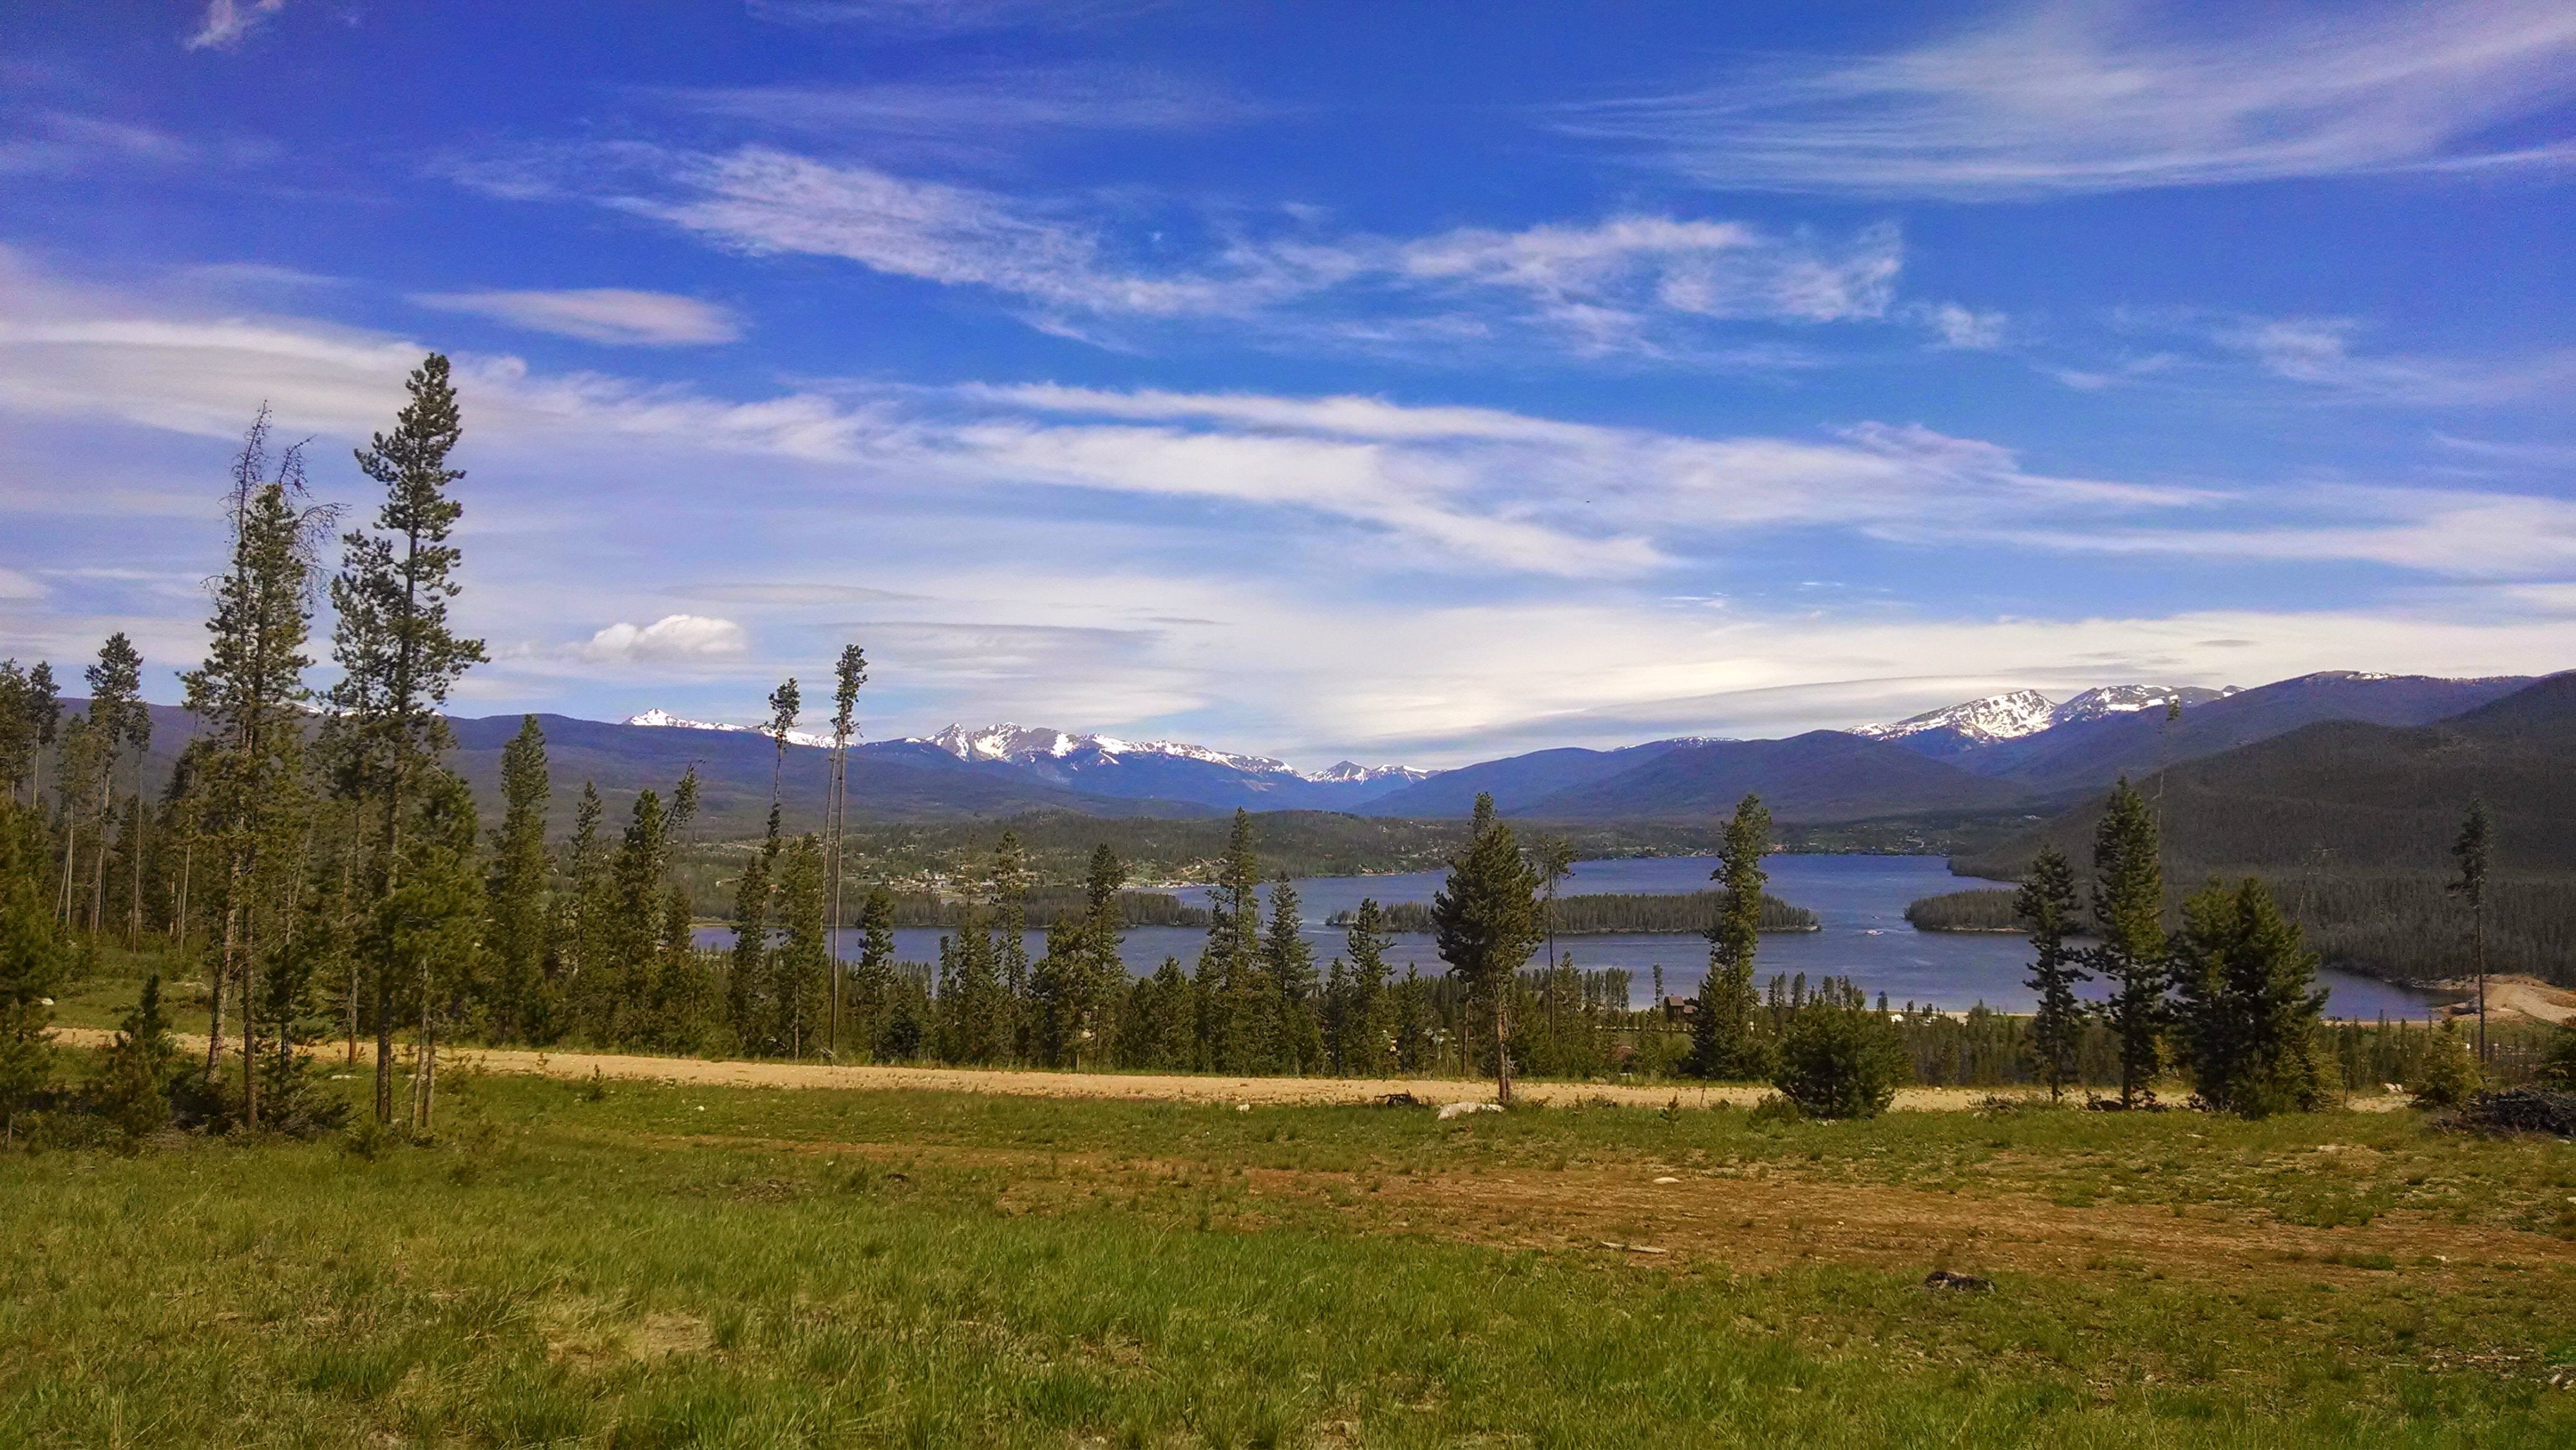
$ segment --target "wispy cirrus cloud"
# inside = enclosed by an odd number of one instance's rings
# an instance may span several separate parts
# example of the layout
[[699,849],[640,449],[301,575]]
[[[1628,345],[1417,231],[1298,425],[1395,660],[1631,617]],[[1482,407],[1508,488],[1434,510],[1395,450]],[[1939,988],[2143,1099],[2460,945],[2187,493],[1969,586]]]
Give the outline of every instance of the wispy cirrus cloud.
[[2550,0],[2480,0],[2450,5],[2243,11],[2228,25],[2206,7],[2050,3],[1906,50],[1861,57],[1825,57],[1749,67],[1700,91],[1583,106],[1561,121],[1573,133],[1641,144],[1689,176],[1714,186],[1796,192],[1989,200],[2422,168],[2460,169],[2563,165],[2574,159],[2564,137],[2536,143],[2490,140],[2494,128],[2538,115],[2576,95],[2576,11]]
[[285,0],[208,0],[198,28],[184,39],[183,45],[188,50],[231,49],[250,33],[283,9]]
[[[1251,323],[1274,338],[1394,346],[1435,340],[1445,347],[1530,337],[1579,354],[1705,355],[1708,324],[1755,321],[1798,325],[1872,320],[1887,316],[1904,257],[1899,233],[1881,224],[1837,242],[1736,222],[1637,214],[1515,230],[1464,228],[1413,238],[1326,232],[1293,220],[1261,230],[1232,219],[1191,218],[1190,240],[1170,238],[1157,223],[1136,228],[1075,201],[1034,201],[979,187],[901,176],[870,165],[836,162],[760,144],[707,153],[631,145],[456,164],[457,179],[497,196],[582,199],[658,220],[740,252],[837,257],[888,275],[991,292],[1024,309],[1035,324],[1077,336],[1142,323]],[[1162,240],[1149,248],[1132,234],[1141,229]]]
[[598,288],[563,290],[497,290],[413,295],[411,300],[426,308],[485,316],[518,328],[610,344],[661,346],[728,343],[743,335],[739,319],[728,309],[697,299],[659,292]]
[[[932,388],[834,383],[754,397],[457,353],[468,431],[469,627],[495,640],[476,698],[518,709],[572,690],[602,714],[660,703],[721,719],[756,711],[759,691],[854,635],[888,652],[878,732],[1002,714],[1095,728],[1181,731],[1322,762],[1357,751],[1440,762],[1547,744],[1802,728],[1896,716],[1998,684],[2269,677],[2323,667],[2500,671],[2563,664],[2576,520],[2554,497],[2499,491],[2184,488],[2039,469],[2005,446],[1905,424],[1857,424],[1805,434],[1707,436],[1383,398],[995,385]],[[151,305],[0,264],[0,398],[15,478],[30,436],[77,440],[52,491],[86,490],[126,475],[121,459],[162,452],[196,459],[180,511],[119,514],[86,532],[0,497],[0,516],[71,570],[151,555],[176,579],[220,537],[213,513],[224,458],[260,401],[343,459],[325,491],[357,487],[337,446],[384,425],[420,344],[295,317],[234,318]],[[2273,578],[2293,564],[2373,565],[2427,594],[2421,606],[2084,610],[2026,619],[1953,609],[1958,579],[1851,605],[1714,600],[1748,557],[1818,533],[2012,566],[2132,554]],[[126,627],[161,661],[192,658],[203,601],[188,590],[61,584],[49,597],[0,599],[0,637],[61,657]],[[1530,674],[1530,657],[1582,659],[1583,669]]]
[[2484,406],[2576,391],[2576,352],[2566,351],[2516,358],[2471,358],[2356,352],[2352,342],[2367,330],[2350,318],[2274,318],[2220,325],[2215,334],[2221,347],[2253,361],[2274,376],[2356,400],[2434,406]]

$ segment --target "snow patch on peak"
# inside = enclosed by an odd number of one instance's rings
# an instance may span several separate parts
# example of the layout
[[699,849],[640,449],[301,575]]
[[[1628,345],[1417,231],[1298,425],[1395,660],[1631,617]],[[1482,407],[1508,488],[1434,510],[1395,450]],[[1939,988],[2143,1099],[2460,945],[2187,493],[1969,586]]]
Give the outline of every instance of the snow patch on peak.
[[1306,776],[1309,780],[1327,783],[1367,783],[1391,779],[1413,782],[1429,778],[1430,772],[1392,764],[1363,766],[1352,760],[1342,760],[1322,771]]
[[1363,767],[1347,760],[1317,775],[1303,775],[1276,758],[1229,752],[1186,742],[1163,740],[1132,740],[1110,735],[1076,733],[1006,722],[981,728],[954,724],[914,742],[942,750],[964,762],[990,761],[1029,764],[1045,761],[1065,761],[1076,767],[1136,757],[1161,757],[1197,761],[1250,775],[1284,777],[1322,782],[1372,781],[1389,778],[1422,779],[1429,773],[1396,766]]
[[[766,728],[737,724],[701,721],[678,716],[664,709],[656,707],[626,718],[622,723],[631,726],[651,728],[670,728],[767,735]],[[789,744],[828,748],[833,744],[829,736],[792,729],[785,734]]]
[[1867,726],[1852,732],[1870,739],[1893,740],[1935,730],[1949,730],[1966,739],[1982,744],[2020,738],[2046,729],[2057,722],[2058,707],[2037,691],[2025,689],[1978,699],[1920,714],[1891,724]]
[[2176,703],[2187,708],[2235,694],[2235,686],[2220,691],[2202,687],[2177,687],[2141,684],[2125,684],[2097,688],[2080,693],[2059,707],[2052,723],[2063,723],[2166,708]]

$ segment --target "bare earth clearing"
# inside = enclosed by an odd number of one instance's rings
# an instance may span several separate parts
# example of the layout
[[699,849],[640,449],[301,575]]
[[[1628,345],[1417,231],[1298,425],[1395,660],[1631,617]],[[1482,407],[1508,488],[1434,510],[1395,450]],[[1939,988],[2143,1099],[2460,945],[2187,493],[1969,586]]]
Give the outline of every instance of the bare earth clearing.
[[[1035,1097],[1280,1105],[1360,1104],[1402,1093],[1431,1104],[1494,1101],[1493,1084],[1452,1079],[1360,1079],[1141,1074],[793,1063],[459,1047],[441,1054],[446,1068],[586,1080],[592,1077],[712,1086],[886,1090],[912,1089]],[[1525,1101],[1552,1106],[1599,1104],[1652,1108],[1748,1107],[1771,1093],[1759,1085],[1631,1085],[1534,1081],[1515,1084],[1515,1093]],[[1899,1090],[1892,1106],[1899,1111],[1969,1111],[1997,1096],[2024,1096],[2028,1089],[1922,1087]],[[111,1045],[115,1034],[97,1029],[61,1028],[55,1039],[70,1046],[101,1048]],[[2372,1111],[2402,1105],[2400,1099],[2355,1098],[2352,1106]],[[201,1058],[206,1048],[203,1035],[179,1035],[184,1052]],[[316,1060],[339,1061],[327,1048]]]

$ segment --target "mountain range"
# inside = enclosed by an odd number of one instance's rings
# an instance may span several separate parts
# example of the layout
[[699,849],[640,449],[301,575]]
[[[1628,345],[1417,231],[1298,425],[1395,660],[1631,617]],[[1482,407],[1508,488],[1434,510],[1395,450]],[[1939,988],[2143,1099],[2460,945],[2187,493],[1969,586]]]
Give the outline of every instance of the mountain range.
[[[1572,822],[1704,821],[1759,793],[1781,823],[1817,825],[1928,813],[2056,814],[2125,775],[2140,777],[2331,721],[2402,729],[2429,725],[2499,700],[2532,683],[2524,678],[2457,679],[2326,672],[2240,691],[2116,685],[2057,701],[2027,690],[1976,700],[1885,725],[1759,741],[1680,737],[1613,749],[1551,748],[1436,772],[1348,761],[1305,774],[1276,759],[1185,744],[1005,724],[853,746],[852,789],[857,808],[871,817],[914,820],[1058,810],[1104,816],[1192,818],[1236,809],[1337,811],[1384,818],[1463,818],[1484,791],[1507,816]],[[557,825],[568,820],[583,780],[595,782],[614,815],[642,788],[665,789],[694,763],[701,777],[704,831],[757,831],[776,779],[785,790],[788,829],[810,829],[826,775],[825,737],[794,731],[783,751],[757,728],[701,722],[654,709],[615,723],[541,715],[558,788]],[[457,766],[488,800],[497,800],[500,755],[520,716],[453,719]],[[191,730],[188,716],[156,707],[156,777]]]

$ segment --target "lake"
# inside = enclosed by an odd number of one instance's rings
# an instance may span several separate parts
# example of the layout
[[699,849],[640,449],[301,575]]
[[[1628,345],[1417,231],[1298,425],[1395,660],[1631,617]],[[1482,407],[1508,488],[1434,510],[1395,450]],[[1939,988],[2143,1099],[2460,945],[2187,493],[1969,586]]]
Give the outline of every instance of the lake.
[[[1905,906],[1923,896],[1993,884],[1952,876],[1941,857],[1781,853],[1766,860],[1770,894],[1818,914],[1819,932],[1766,934],[1761,938],[1757,975],[1851,976],[1867,994],[1957,1011],[1981,1002],[2000,1011],[2028,1012],[2034,997],[2022,983],[2030,954],[2025,940],[2008,934],[1917,932],[1904,921]],[[1694,993],[1706,969],[1706,945],[1695,935],[1639,934],[1559,937],[1558,948],[1584,969],[1620,968],[1632,973],[1634,1004],[1643,1007],[1651,997],[1653,968],[1662,965],[1668,994]],[[1320,968],[1341,950],[1344,934],[1322,923],[1370,896],[1383,903],[1432,900],[1446,873],[1424,872],[1396,875],[1314,878],[1297,881],[1301,913]],[[1580,862],[1559,893],[1679,893],[1708,889],[1714,857],[1664,857]],[[2358,1018],[2420,1016],[2430,999],[2375,979],[2325,970],[2329,1015]],[[1168,956],[1190,970],[1205,937],[1202,929],[1132,928],[1121,951],[1131,973],[1148,974]],[[1428,935],[1399,935],[1388,955],[1400,975],[1409,963],[1428,975],[1443,970]],[[907,929],[896,932],[898,953],[904,960],[937,961],[939,930]],[[700,945],[720,947],[731,942],[729,928],[701,928]],[[1191,904],[1206,904],[1205,887],[1184,887],[1174,893]],[[856,932],[838,933],[844,955],[859,950]],[[1043,933],[1028,938],[1031,957],[1043,952]]]

